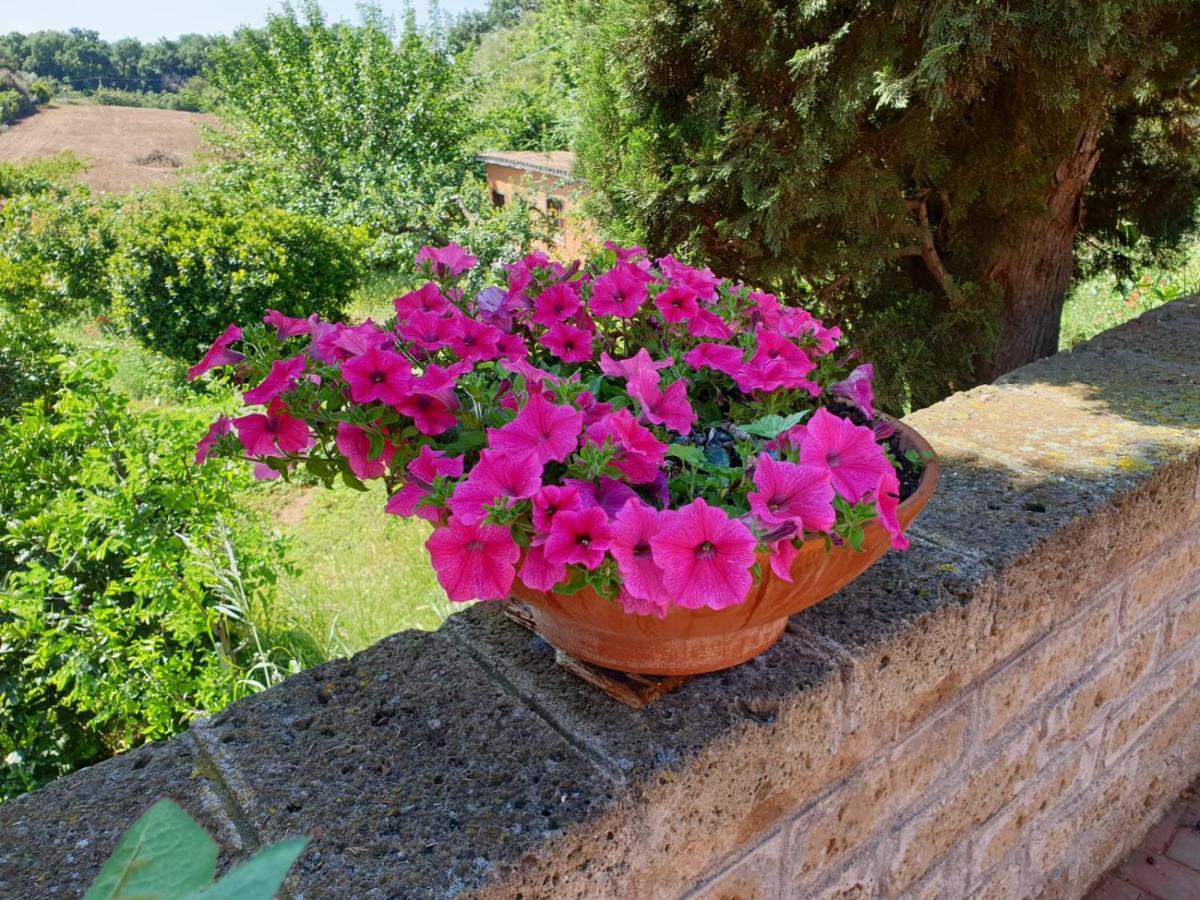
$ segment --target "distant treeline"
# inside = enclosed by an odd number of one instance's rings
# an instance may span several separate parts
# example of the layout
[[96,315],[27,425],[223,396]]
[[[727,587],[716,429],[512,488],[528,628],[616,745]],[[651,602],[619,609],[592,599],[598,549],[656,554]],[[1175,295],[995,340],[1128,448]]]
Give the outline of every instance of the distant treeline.
[[213,47],[229,39],[223,36],[192,34],[145,43],[135,38],[124,38],[111,43],[101,39],[97,31],[73,28],[67,31],[40,31],[28,34],[13,32],[0,36],[0,67],[30,73],[82,91],[110,88],[139,92],[179,91],[189,79],[200,74]]

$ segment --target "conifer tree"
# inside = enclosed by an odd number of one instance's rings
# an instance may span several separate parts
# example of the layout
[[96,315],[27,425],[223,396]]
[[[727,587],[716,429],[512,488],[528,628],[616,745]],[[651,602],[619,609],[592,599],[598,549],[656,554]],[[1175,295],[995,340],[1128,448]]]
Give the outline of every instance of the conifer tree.
[[808,293],[851,326],[858,344],[888,362],[885,380],[893,405],[926,403],[1057,350],[1060,313],[1082,238],[1108,249],[1137,235],[1139,249],[1167,252],[1194,223],[1200,173],[1200,0],[580,0],[584,22],[579,38],[584,102],[579,165],[595,191],[596,214],[614,231],[646,241],[652,250],[690,253],[725,275],[772,286],[789,296]]

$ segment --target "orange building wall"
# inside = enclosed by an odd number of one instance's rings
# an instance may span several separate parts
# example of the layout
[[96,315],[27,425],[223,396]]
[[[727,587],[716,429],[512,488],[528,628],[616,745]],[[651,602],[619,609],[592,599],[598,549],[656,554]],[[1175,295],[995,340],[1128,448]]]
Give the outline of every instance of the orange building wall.
[[550,244],[538,247],[562,263],[587,256],[594,248],[596,241],[594,234],[577,207],[582,194],[579,186],[560,177],[488,162],[486,168],[489,191],[503,194],[508,203],[515,197],[523,197],[543,213],[547,210],[547,198],[552,197],[562,201],[564,222],[557,239]]

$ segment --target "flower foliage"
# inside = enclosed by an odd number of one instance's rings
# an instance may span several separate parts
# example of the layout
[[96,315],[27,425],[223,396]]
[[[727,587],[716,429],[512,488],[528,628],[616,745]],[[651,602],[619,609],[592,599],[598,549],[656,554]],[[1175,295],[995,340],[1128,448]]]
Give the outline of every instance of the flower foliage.
[[416,267],[429,283],[395,301],[395,319],[354,326],[268,314],[262,324],[230,325],[192,375],[225,364],[244,385],[246,401],[266,409],[216,423],[200,443],[197,460],[221,454],[253,460],[261,477],[286,477],[300,465],[328,484],[382,478],[388,489],[387,513],[422,516],[437,526],[427,545],[440,581],[452,600],[505,598],[518,578],[529,588],[569,594],[587,587],[638,614],[665,615],[670,606],[719,608],[743,602],[768,560],[777,576],[790,580],[790,564],[802,540],[822,535],[829,545],[862,545],[864,524],[878,516],[898,547],[905,543],[896,518],[899,483],[882,423],[872,428],[871,368],[838,351],[840,335],[804,310],[666,257],[651,261],[641,249],[611,246],[590,264],[565,267],[537,252],[504,269],[502,283],[469,293],[463,287],[476,262],[461,246],[422,249]]

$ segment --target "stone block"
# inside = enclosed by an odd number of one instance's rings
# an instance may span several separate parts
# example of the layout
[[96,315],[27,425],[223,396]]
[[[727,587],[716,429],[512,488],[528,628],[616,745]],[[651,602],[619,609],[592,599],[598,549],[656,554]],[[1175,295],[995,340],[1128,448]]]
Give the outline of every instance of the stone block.
[[1161,715],[1179,699],[1188,694],[1195,681],[1196,657],[1188,657],[1177,661],[1164,670],[1155,674],[1126,697],[1109,715],[1105,730],[1104,745],[1104,762],[1106,767],[1113,765]]
[[792,846],[800,851],[792,865],[792,876],[798,883],[811,879],[817,871],[827,871],[845,856],[903,818],[917,806],[924,806],[938,794],[950,773],[962,771],[969,744],[969,717],[963,708],[955,708],[929,722],[888,756],[869,760],[843,785],[792,824]]
[[1200,591],[1196,591],[1177,604],[1170,610],[1165,650],[1165,655],[1171,655],[1187,647],[1196,645],[1200,640]]
[[162,744],[141,747],[59,780],[38,791],[0,804],[0,897],[23,898],[79,897],[84,893],[123,834],[141,814],[160,799],[169,798],[178,803],[209,832],[221,848],[220,865],[226,865],[256,841],[252,834],[235,826],[236,811],[224,805],[205,762],[197,755],[191,737],[185,734]]
[[992,674],[980,688],[981,695],[983,738],[990,739],[1007,727],[1039,714],[1041,701],[1060,692],[1063,687],[1075,680],[1097,660],[1107,656],[1113,643],[1116,629],[1117,595],[1105,595],[1079,612],[1073,621],[1057,628]]
[[1141,563],[1131,574],[1121,615],[1123,627],[1127,629],[1135,627],[1146,618],[1162,613],[1165,606],[1195,593],[1200,587],[1200,530],[1192,534],[1180,535],[1180,539],[1163,546],[1155,555]]
[[776,900],[784,897],[781,885],[781,870],[788,855],[786,830],[780,829],[714,879],[689,895],[689,900]]
[[1055,754],[1064,746],[1073,745],[1102,726],[1110,709],[1119,702],[1150,669],[1157,656],[1164,628],[1163,622],[1156,622],[1135,634],[1127,636],[1117,650],[1080,679],[1078,683],[1052,701],[1045,710],[1042,721],[1042,745],[1044,753]]
[[970,769],[947,796],[922,812],[900,830],[895,857],[886,878],[886,890],[892,894],[900,893],[929,870],[938,859],[958,843],[969,841],[976,829],[1019,794],[1037,773],[1037,734],[1035,728],[1027,728],[990,757],[973,762]]

